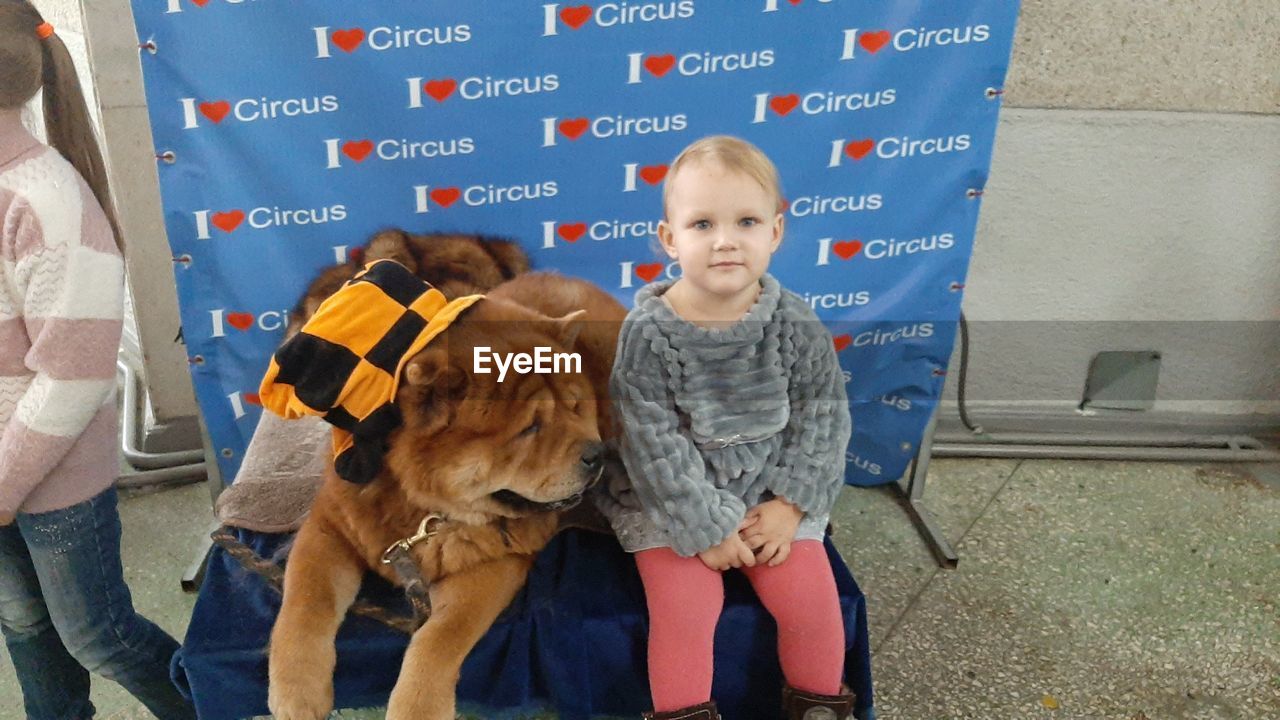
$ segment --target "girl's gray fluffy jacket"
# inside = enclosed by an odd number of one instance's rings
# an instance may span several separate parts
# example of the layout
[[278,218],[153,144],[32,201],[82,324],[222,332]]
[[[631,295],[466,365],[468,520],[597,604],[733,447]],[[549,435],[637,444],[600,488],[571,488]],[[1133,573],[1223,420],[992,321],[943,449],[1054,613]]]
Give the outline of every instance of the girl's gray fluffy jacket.
[[654,283],[641,289],[621,331],[609,389],[624,432],[619,449],[629,477],[614,478],[595,498],[628,552],[667,546],[688,557],[719,544],[737,529],[749,507],[781,495],[806,513],[795,539],[821,539],[833,504],[844,482],[845,455],[852,428],[844,379],[829,332],[806,303],[766,273],[759,297],[741,321],[725,329],[706,329],[680,318],[662,297],[672,282]]

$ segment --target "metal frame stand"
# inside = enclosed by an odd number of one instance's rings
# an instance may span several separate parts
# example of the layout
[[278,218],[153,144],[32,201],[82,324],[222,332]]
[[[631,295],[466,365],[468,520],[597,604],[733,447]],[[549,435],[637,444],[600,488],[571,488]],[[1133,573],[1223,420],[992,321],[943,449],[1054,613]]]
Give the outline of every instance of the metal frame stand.
[[211,507],[215,509],[215,517],[208,530],[197,542],[191,563],[181,579],[181,587],[185,593],[197,593],[202,584],[213,547],[212,534],[221,527],[221,523],[216,517],[216,506],[217,498],[224,489],[221,473],[214,454],[213,445],[202,417],[199,422],[206,472],[206,483],[210,493]]
[[[220,483],[214,458],[208,453],[209,441],[202,425],[202,446],[197,449],[159,453],[144,452],[139,441],[145,402],[145,389],[137,371],[124,357],[118,357],[117,366],[122,397],[120,412],[120,453],[131,470],[117,477],[115,485],[119,488],[130,488],[184,485],[203,481]],[[212,545],[212,539],[207,534],[198,540],[194,557],[179,582],[184,592],[192,593],[198,591]],[[210,533],[218,527],[216,521],[211,527]]]
[[207,473],[204,448],[174,452],[154,453],[142,451],[140,441],[145,392],[137,370],[122,357],[117,357],[117,368],[122,396],[120,412],[120,453],[131,470],[117,478],[116,486],[121,488],[132,487],[182,485],[202,481]]
[[197,593],[203,581],[209,558],[213,546],[212,533],[220,527],[220,523],[215,520],[210,527],[209,532],[199,539],[191,562],[181,580],[181,588],[186,593]]
[[923,498],[928,468],[932,455],[933,438],[938,419],[940,403],[935,407],[924,433],[916,455],[913,459],[906,474],[894,484],[903,495],[903,506],[933,554],[939,565],[945,569],[955,569],[958,564],[958,557],[942,530],[924,504]]

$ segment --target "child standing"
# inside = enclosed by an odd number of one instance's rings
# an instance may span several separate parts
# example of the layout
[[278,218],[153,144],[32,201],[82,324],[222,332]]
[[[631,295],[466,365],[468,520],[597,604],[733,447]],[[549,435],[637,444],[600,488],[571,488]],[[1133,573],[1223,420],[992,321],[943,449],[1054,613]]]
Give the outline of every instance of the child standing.
[[625,550],[634,553],[650,611],[649,672],[655,719],[714,720],[719,717],[711,697],[713,634],[723,603],[722,571],[740,567],[777,623],[779,659],[785,676],[784,713],[788,718],[849,718],[854,698],[842,685],[844,634],[837,592],[822,540],[830,511],[843,483],[846,447],[852,430],[843,378],[829,333],[801,297],[783,288],[766,270],[785,230],[777,171],[760,149],[734,137],[716,136],[693,143],[672,162],[664,187],[664,218],[658,228],[663,250],[680,265],[681,279],[642,287],[621,332],[610,388],[624,429],[621,452],[629,477],[608,488],[600,502]]
[[[89,718],[95,713],[89,695],[89,670],[118,681],[161,719],[195,718],[195,713],[169,679],[169,663],[179,643],[134,611],[120,562],[120,525],[113,483],[118,465],[116,449],[115,361],[122,328],[123,267],[102,164],[75,69],[63,43],[27,0],[0,0],[0,626],[22,690],[26,716],[35,720]],[[48,137],[56,150],[38,142],[21,124],[20,108],[42,88]]]

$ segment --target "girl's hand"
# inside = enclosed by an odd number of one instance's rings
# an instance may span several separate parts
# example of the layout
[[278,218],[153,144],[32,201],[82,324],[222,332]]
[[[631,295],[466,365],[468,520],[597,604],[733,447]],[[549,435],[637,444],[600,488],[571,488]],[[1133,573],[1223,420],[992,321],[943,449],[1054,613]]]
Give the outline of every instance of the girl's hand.
[[718,571],[724,571],[731,567],[737,568],[745,566],[750,567],[755,565],[757,560],[756,556],[743,540],[740,533],[754,524],[754,520],[747,518],[740,525],[737,532],[733,533],[720,544],[699,553],[698,556],[708,568]]
[[773,567],[782,564],[789,555],[790,547],[804,514],[800,509],[783,498],[778,497],[751,508],[745,517],[752,523],[739,532],[746,545],[755,553],[755,560]]

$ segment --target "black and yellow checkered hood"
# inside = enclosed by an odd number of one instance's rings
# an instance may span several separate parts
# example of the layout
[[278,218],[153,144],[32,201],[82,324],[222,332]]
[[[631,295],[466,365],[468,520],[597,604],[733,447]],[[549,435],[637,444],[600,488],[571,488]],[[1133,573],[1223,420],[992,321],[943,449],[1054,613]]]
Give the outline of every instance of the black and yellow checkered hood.
[[263,407],[289,420],[315,414],[332,424],[335,468],[341,478],[364,484],[374,479],[382,467],[388,434],[402,423],[395,400],[405,364],[483,295],[471,295],[448,301],[443,294],[392,260],[375,260],[321,305],[313,317],[274,354],[259,392]]

